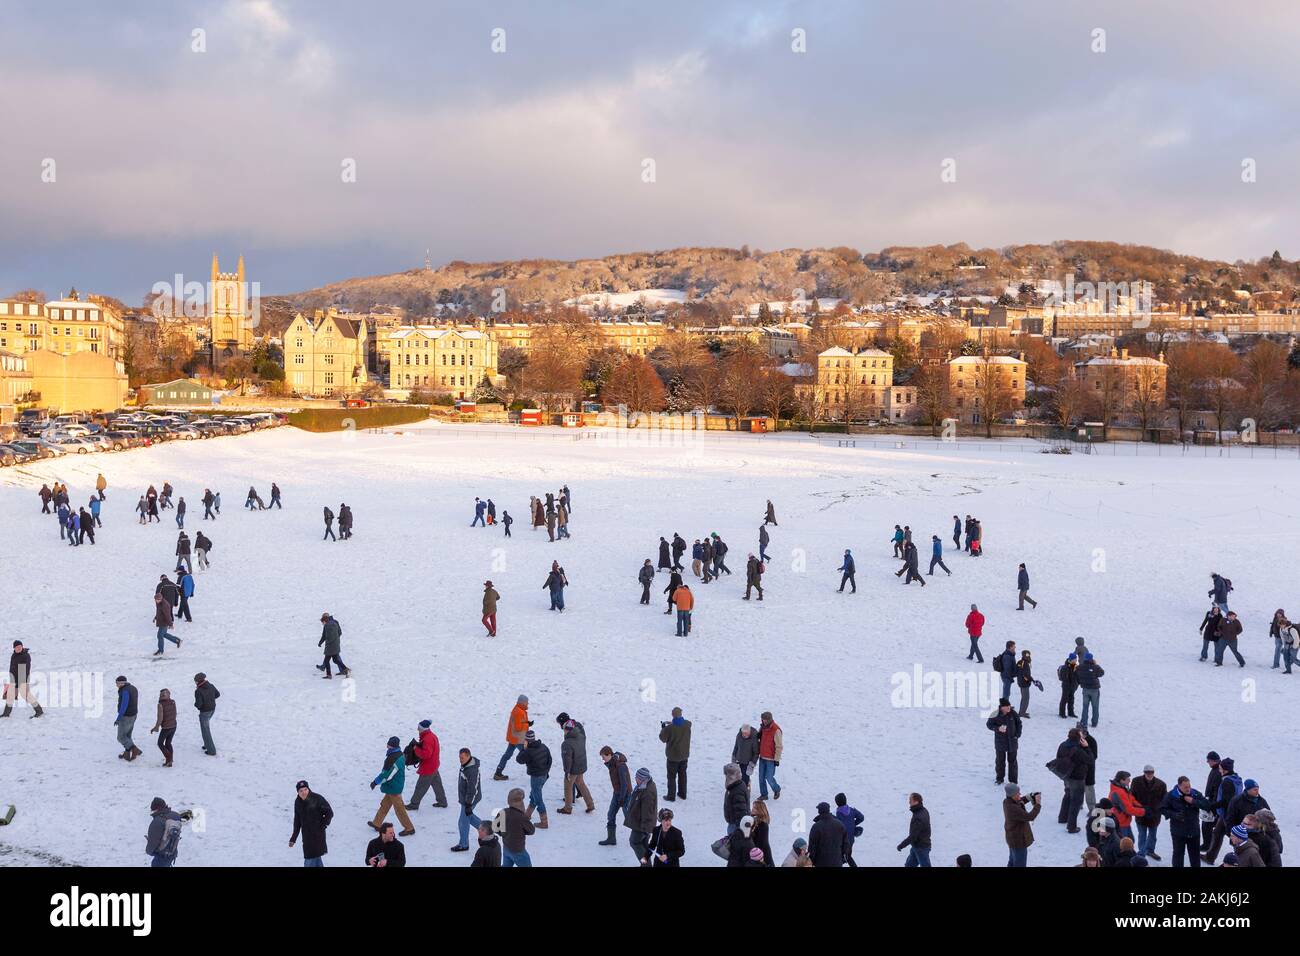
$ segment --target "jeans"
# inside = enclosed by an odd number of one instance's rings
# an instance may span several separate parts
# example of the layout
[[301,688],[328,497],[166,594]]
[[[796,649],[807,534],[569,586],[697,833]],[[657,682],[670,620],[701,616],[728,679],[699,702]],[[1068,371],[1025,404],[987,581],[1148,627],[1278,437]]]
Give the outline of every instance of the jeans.
[[531,860],[526,850],[523,850],[516,854],[503,846],[502,851],[502,868],[517,867],[532,867]]
[[164,641],[170,641],[179,646],[180,640],[173,635],[169,633],[166,626],[158,627],[157,634],[157,649],[160,654],[164,649]]
[[496,769],[496,774],[501,774],[509,760],[520,747],[520,744],[510,743],[500,759]]
[[1284,673],[1290,674],[1292,666],[1296,661],[1297,657],[1297,648],[1289,646],[1284,649],[1284,660],[1285,666]]
[[333,529],[331,525],[326,525],[325,534],[322,540],[324,540],[327,538],[337,540]]
[[1009,848],[1008,867],[1027,867],[1027,861],[1028,847],[1023,848]]
[[617,814],[620,809],[626,813],[628,805],[630,801],[630,793],[620,800],[617,794],[613,794],[607,812],[607,826],[611,828],[615,827],[617,823]]
[[184,512],[178,512],[175,519],[178,529],[183,529],[184,523]]
[[1191,868],[1199,868],[1201,864],[1197,836],[1182,836],[1171,832],[1172,852],[1171,864],[1173,868],[1184,868],[1183,854],[1186,853]]
[[1158,831],[1158,827],[1148,827],[1140,824],[1137,826],[1138,842],[1138,855],[1145,857],[1156,849]]
[[974,659],[980,663],[984,663],[984,659],[979,648],[979,638],[974,636],[970,636],[970,652],[967,659],[970,660]]
[[1203,645],[1200,657],[1201,662],[1207,660],[1208,656],[1208,652],[1211,645],[1211,642],[1209,638],[1203,638]]
[[304,867],[311,868],[323,868],[324,866],[323,857],[314,857],[312,858],[304,858]]
[[1064,782],[1064,791],[1058,819],[1059,823],[1065,824],[1071,829],[1078,829],[1078,815],[1083,805],[1084,791],[1084,781],[1068,780]]
[[473,812],[473,806],[467,810],[465,806],[461,804],[458,820],[459,844],[457,845],[468,847],[469,833],[471,826],[476,828],[480,825],[481,821]]
[[1237,649],[1237,644],[1236,640],[1231,641],[1217,640],[1215,647],[1215,664],[1222,664],[1225,649],[1230,650],[1239,664],[1244,667],[1244,659]]
[[135,715],[120,717],[117,724],[117,740],[124,750],[131,750],[134,746],[132,735],[133,730],[136,719]]
[[172,741],[176,731],[175,727],[163,728],[159,731],[157,743],[158,748],[168,762],[172,761],[173,753]]
[[1013,678],[1001,677],[1001,698],[1010,700],[1011,687],[1013,682]]
[[914,846],[909,848],[909,853],[904,867],[912,868],[919,867],[928,868],[931,866],[929,858],[930,848],[918,848]]
[[156,854],[152,856],[151,867],[174,867],[174,858],[166,858],[160,855]]
[[769,783],[775,795],[779,794],[781,789],[775,780],[776,761],[759,757],[759,771],[760,797],[767,799]]
[[667,800],[674,800],[679,794],[684,800],[687,795],[687,759],[677,761],[667,760]]
[[551,605],[550,609],[563,611],[565,606],[564,604],[563,591],[559,589],[550,590]]
[[1097,727],[1099,718],[1099,704],[1100,688],[1082,688],[1082,702],[1080,714],[1080,723],[1087,723],[1091,707],[1091,727]]
[[547,776],[529,776],[530,783],[529,802],[541,815],[546,815],[547,811],[543,796],[543,788],[548,778]]
[[676,621],[676,636],[685,636],[689,633],[691,625],[691,611],[687,610],[678,610]]
[[932,558],[927,574],[933,574],[934,568],[936,564],[947,573],[951,573],[944,563],[941,556],[936,554],[932,556]]
[[210,721],[213,715],[214,711],[201,711],[199,714],[199,719],[204,746],[204,750],[211,755],[215,755],[216,751],[215,745],[210,730]]
[[839,591],[842,592],[846,583],[850,584],[852,588],[852,592],[856,594],[856,585],[853,572],[844,572],[842,578]]
[[1279,667],[1282,654],[1282,642],[1280,637],[1274,637],[1275,648],[1272,666],[1275,669]]
[[482,514],[476,514],[475,518],[471,523],[471,527],[478,526],[485,526],[484,518]]

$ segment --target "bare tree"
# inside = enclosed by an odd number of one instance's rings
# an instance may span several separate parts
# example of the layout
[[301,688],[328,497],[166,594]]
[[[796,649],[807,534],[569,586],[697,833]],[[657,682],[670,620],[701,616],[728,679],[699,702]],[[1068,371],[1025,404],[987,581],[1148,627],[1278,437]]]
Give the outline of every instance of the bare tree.
[[602,400],[607,404],[625,406],[629,413],[661,412],[666,407],[666,391],[659,376],[649,361],[639,356],[628,356],[615,367],[602,391]]
[[755,346],[745,343],[719,362],[718,394],[722,404],[730,410],[738,428],[741,417],[750,413],[758,404],[762,395],[762,376],[764,369],[763,360]]
[[916,399],[921,418],[931,426],[932,434],[937,434],[944,420],[951,416],[953,407],[949,383],[948,366],[938,362],[930,362],[922,365],[911,381],[916,390]]

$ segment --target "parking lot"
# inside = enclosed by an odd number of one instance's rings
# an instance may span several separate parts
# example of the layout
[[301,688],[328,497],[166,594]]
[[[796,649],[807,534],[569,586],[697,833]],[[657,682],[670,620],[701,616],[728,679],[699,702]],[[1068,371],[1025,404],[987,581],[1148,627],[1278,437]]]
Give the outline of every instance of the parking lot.
[[81,455],[103,452],[118,452],[176,440],[194,441],[241,434],[286,424],[286,416],[265,412],[231,415],[178,412],[159,413],[131,410],[99,415],[65,415],[49,418],[27,413],[12,425],[2,426],[11,436],[0,443],[0,466],[9,466],[72,454]]

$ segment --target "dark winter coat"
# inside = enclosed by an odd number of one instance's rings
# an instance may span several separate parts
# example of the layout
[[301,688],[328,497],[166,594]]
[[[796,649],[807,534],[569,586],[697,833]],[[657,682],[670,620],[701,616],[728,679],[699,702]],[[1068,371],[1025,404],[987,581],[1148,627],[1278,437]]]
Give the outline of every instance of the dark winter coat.
[[1198,629],[1205,640],[1214,641],[1217,639],[1219,628],[1225,619],[1221,613],[1216,613],[1217,608],[1206,614]]
[[1031,823],[1041,811],[1043,805],[1030,802],[1030,810],[1019,800],[1008,797],[1003,800],[1005,838],[1009,849],[1026,849],[1034,843]]
[[648,833],[657,826],[658,802],[656,786],[652,778],[642,788],[634,789],[624,817],[624,825],[632,830]]
[[847,835],[843,825],[832,813],[818,813],[809,832],[808,851],[814,867],[842,867],[847,849]]
[[517,763],[523,764],[529,777],[548,777],[552,766],[552,755],[546,745],[537,740],[531,740],[518,754],[515,759]]
[[460,766],[458,777],[458,802],[461,806],[471,810],[481,801],[480,776],[480,764],[478,758],[472,757]]
[[749,866],[750,862],[750,852],[755,845],[751,837],[746,836],[743,831],[738,828],[727,837],[728,855],[727,868],[739,868]]
[[[647,845],[652,853],[652,866],[677,867],[685,851],[683,835],[679,829],[671,826],[667,831],[662,830],[662,826],[657,826],[651,834]],[[660,853],[667,857],[666,863],[658,858]]]
[[1170,821],[1170,829],[1172,837],[1193,838],[1200,839],[1200,812],[1209,810],[1212,804],[1199,792],[1194,789],[1189,790],[1187,796],[1192,797],[1192,803],[1187,803],[1181,791],[1176,788],[1167,793],[1160,806],[1160,814]]
[[341,654],[341,625],[332,617],[323,623],[322,635],[318,646],[324,646],[324,656],[332,656]]
[[666,744],[665,751],[666,759],[674,762],[687,760],[689,756],[691,732],[691,721],[680,717],[674,719],[660,729],[659,740]]
[[[993,734],[995,745],[995,752],[1012,752],[1018,750],[1018,740],[1022,734],[1023,724],[1021,718],[1013,708],[1006,714],[999,712],[986,720],[986,726]],[[998,729],[1004,726],[1008,729],[1004,733]]]
[[907,838],[896,848],[901,850],[910,846],[920,849],[931,849],[931,825],[928,809],[921,805],[915,805],[910,808],[912,816],[909,826],[909,832]]
[[615,752],[606,765],[610,777],[613,794],[617,796],[622,803],[632,791],[632,781],[625,755],[619,752]]
[[138,689],[133,685],[126,682],[118,691],[118,702],[117,717],[135,717],[138,713]]
[[30,652],[24,647],[24,651],[12,653],[10,658],[8,674],[13,683],[20,685],[28,683],[31,672],[31,661]]
[[507,807],[505,811],[505,832],[503,840],[505,848],[513,854],[519,854],[525,850],[527,836],[535,833],[535,826],[528,818],[524,810],[512,805]]
[[1212,587],[1208,593],[1212,596],[1215,602],[1221,604],[1226,604],[1227,600],[1227,595],[1230,589],[1230,583],[1220,575],[1214,574],[1212,577]]
[[757,731],[752,729],[748,739],[738,730],[733,747],[732,760],[744,769],[758,761],[760,736]]
[[1063,692],[1069,695],[1073,695],[1077,690],[1079,686],[1077,663],[1067,661],[1058,667],[1057,673],[1058,679],[1062,686]]
[[1090,748],[1084,748],[1074,741],[1067,739],[1058,748],[1056,756],[1058,760],[1067,761],[1069,766],[1065,779],[1080,782],[1084,782],[1095,764],[1096,757]]
[[1159,812],[1168,791],[1167,785],[1159,777],[1153,777],[1149,782],[1143,774],[1133,779],[1130,789],[1131,794],[1146,810],[1146,814],[1136,820],[1139,825],[1150,827],[1158,825],[1160,819]]
[[643,564],[638,573],[638,581],[644,586],[649,586],[653,581],[656,573],[654,568],[648,565]]
[[[669,584],[664,588],[662,593],[671,595],[675,592],[677,588],[683,586],[683,580],[680,572],[671,572]],[[651,570],[651,578],[653,579],[654,572]]]
[[367,865],[373,857],[383,857],[386,861],[385,868],[405,867],[406,863],[404,845],[399,841],[395,839],[390,842],[384,842],[381,836],[377,836],[367,843],[365,854],[365,861]]
[[997,660],[998,664],[997,669],[1004,680],[1013,680],[1016,675],[1016,669],[1017,659],[1013,650],[1007,650],[998,655]]
[[177,556],[191,555],[191,542],[187,535],[181,535],[178,540],[175,552]]
[[1262,809],[1271,809],[1266,799],[1260,796],[1251,797],[1247,792],[1243,792],[1231,800],[1226,809],[1225,824],[1230,828],[1242,822],[1247,815],[1253,814]]
[[1225,618],[1218,631],[1218,639],[1234,644],[1242,632],[1243,626],[1239,619],[1233,619]]
[[487,840],[479,838],[478,849],[469,868],[500,868],[502,864],[502,855],[501,842],[494,833]]
[[1021,658],[1017,665],[1016,684],[1022,688],[1031,686],[1034,682],[1031,670],[1031,661],[1025,658]]
[[212,684],[206,680],[200,685],[195,687],[195,707],[202,713],[215,711],[215,703],[221,692]]
[[725,787],[724,796],[724,819],[727,824],[739,824],[740,820],[749,813],[749,806],[748,789],[742,779],[738,779]]
[[756,557],[747,561],[747,584],[753,586],[760,586],[763,569],[762,564]]
[[574,721],[573,727],[565,730],[561,748],[562,764],[565,774],[574,776],[586,773],[588,766],[585,731],[581,723]]
[[1084,661],[1080,666],[1078,672],[1079,686],[1084,689],[1096,689],[1100,687],[1100,678],[1105,675],[1104,669],[1097,665],[1095,661]]
[[658,567],[664,569],[671,568],[673,562],[670,553],[670,544],[662,537],[659,544]]
[[1028,590],[1030,585],[1028,571],[1022,567],[1018,572],[1017,586],[1019,590]]
[[324,797],[312,791],[305,800],[301,797],[297,797],[294,802],[294,823],[291,841],[297,841],[301,833],[304,860],[319,857],[327,854],[326,830],[333,818],[333,810]]

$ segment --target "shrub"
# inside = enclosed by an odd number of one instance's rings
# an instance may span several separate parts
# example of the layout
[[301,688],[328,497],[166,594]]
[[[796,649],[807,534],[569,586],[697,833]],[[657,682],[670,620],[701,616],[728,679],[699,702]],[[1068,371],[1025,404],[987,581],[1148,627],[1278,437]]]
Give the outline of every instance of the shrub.
[[[288,415],[288,423],[303,430],[315,432],[342,431],[349,427],[361,429],[413,423],[424,420],[428,417],[428,406],[388,405],[360,408],[306,408]],[[344,425],[350,419],[352,426]]]

